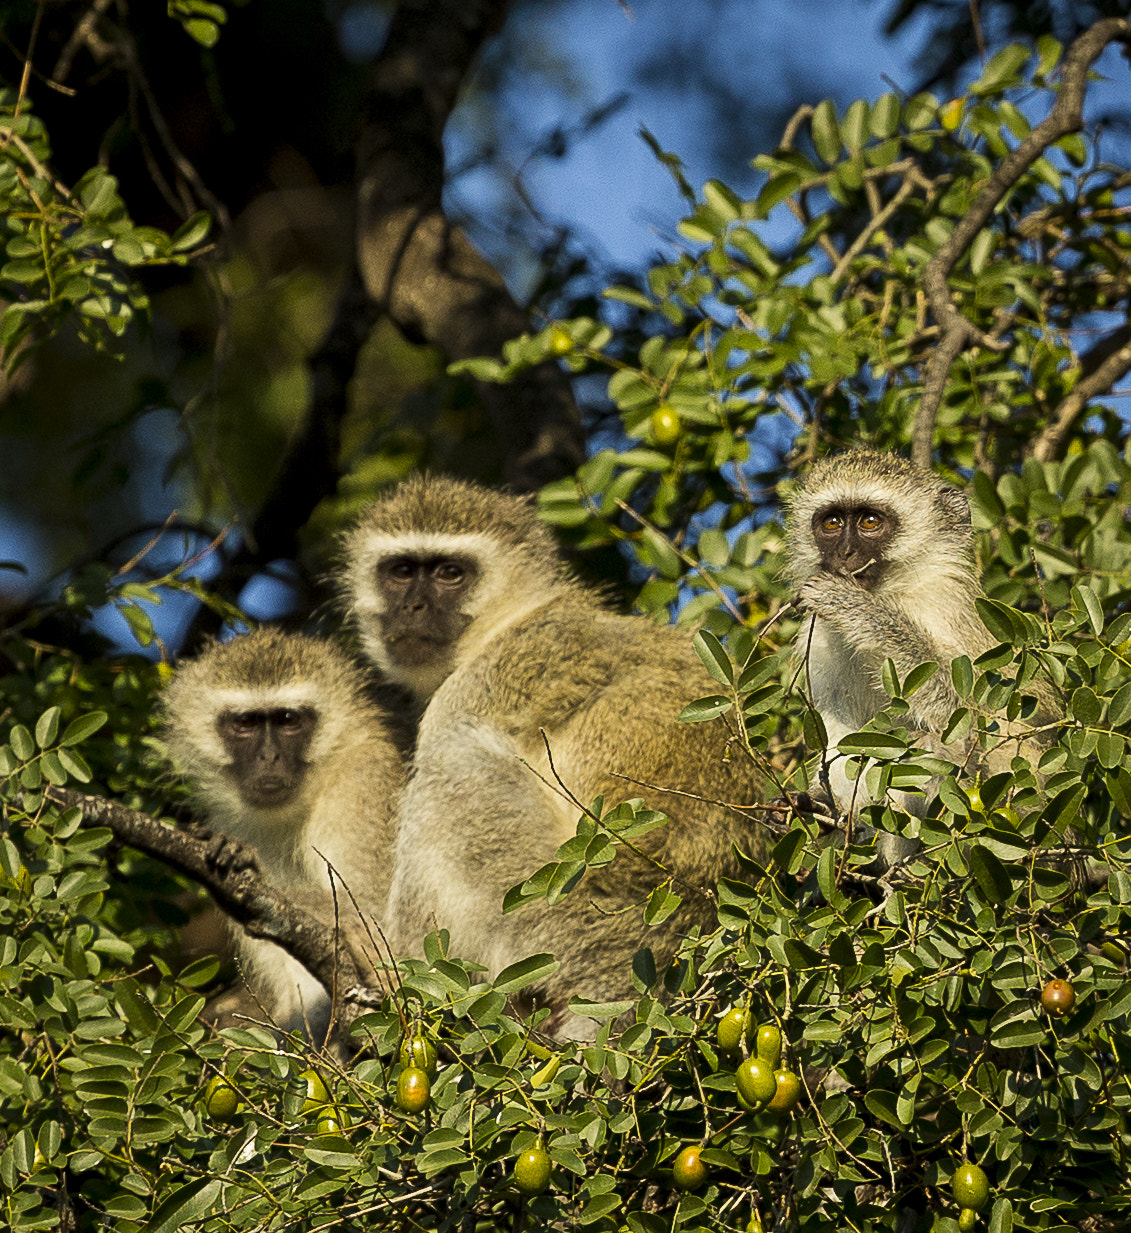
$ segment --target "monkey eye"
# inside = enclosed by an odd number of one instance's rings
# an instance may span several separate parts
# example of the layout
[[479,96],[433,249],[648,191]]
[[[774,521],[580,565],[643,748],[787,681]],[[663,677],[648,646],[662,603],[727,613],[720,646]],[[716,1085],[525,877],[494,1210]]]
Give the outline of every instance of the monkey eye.
[[293,731],[302,726],[302,714],[299,710],[287,708],[279,711],[272,717],[277,727],[286,730]]
[[415,576],[417,569],[416,561],[406,558],[399,558],[382,564],[381,571],[386,578],[399,582],[408,582]]
[[836,513],[828,513],[821,518],[820,525],[823,532],[830,533],[839,532],[845,526],[845,520],[842,514]]
[[247,737],[255,734],[261,725],[263,717],[260,712],[252,711],[233,713],[229,718],[230,727],[236,736]]
[[868,511],[861,514],[858,521],[858,526],[860,530],[866,533],[877,533],[883,528],[884,522],[882,515],[873,511]]
[[462,582],[466,574],[464,567],[453,561],[439,562],[434,568],[433,575],[438,581],[450,585],[454,585]]

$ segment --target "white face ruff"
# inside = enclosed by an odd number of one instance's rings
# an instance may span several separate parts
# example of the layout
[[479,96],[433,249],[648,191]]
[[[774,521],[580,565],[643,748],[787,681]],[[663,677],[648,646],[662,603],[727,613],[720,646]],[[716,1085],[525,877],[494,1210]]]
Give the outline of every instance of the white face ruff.
[[[435,532],[413,531],[398,534],[361,527],[353,534],[347,577],[347,586],[351,609],[367,655],[390,677],[413,688],[415,692],[431,693],[439,682],[426,689],[426,680],[431,674],[427,668],[409,672],[391,661],[380,631],[379,619],[387,608],[376,579],[379,565],[384,561],[406,556],[420,558],[464,557],[475,562],[479,576],[467,596],[463,611],[474,621],[491,611],[504,609],[508,603],[523,612],[520,596],[531,589],[528,584],[520,590],[515,584],[522,566],[528,562],[527,553],[520,549],[505,549],[496,539],[483,532]],[[538,591],[539,604],[544,596]]]

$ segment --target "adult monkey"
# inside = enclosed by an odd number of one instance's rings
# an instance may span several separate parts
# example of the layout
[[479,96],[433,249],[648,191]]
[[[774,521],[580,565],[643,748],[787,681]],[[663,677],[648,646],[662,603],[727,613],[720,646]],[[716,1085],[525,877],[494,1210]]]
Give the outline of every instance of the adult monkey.
[[[592,1036],[595,1025],[566,1011],[569,994],[604,1000],[632,995],[630,961],[639,948],[650,944],[664,963],[690,925],[714,926],[712,890],[719,876],[737,870],[732,844],[759,849],[757,832],[728,804],[747,805],[760,798],[761,776],[721,720],[685,725],[676,716],[691,697],[716,691],[684,633],[609,612],[595,595],[565,573],[552,535],[522,498],[450,478],[415,476],[369,507],[345,542],[345,590],[365,651],[389,678],[411,690],[422,710],[414,770],[399,812],[390,914],[401,949],[418,952],[423,935],[436,926],[450,929],[453,952],[496,971],[533,952],[552,951],[562,967],[539,993],[553,1009],[548,1031],[576,1039]],[[580,809],[599,795],[617,801],[640,795],[672,820],[622,848],[613,864],[592,870],[579,888],[553,908],[539,903],[503,920],[502,896],[544,864],[576,831]],[[637,906],[669,872],[684,903],[666,922],[648,930]],[[638,788],[617,775],[666,789]]]
[[[366,697],[367,675],[341,651],[323,639],[264,628],[226,643],[215,643],[198,658],[181,665],[166,690],[164,739],[171,761],[192,787],[192,804],[209,826],[253,846],[262,875],[296,904],[330,927],[340,923],[357,952],[365,950],[368,918],[384,921],[392,858],[394,809],[405,775],[390,722]],[[254,938],[232,925],[237,952],[250,989],[279,1027],[287,1031],[306,1026],[316,1040],[327,1032],[332,1008],[327,991],[299,962],[269,940]],[[336,908],[327,861],[334,867],[338,888]],[[350,896],[367,918],[359,921]]]
[[[858,448],[814,464],[790,500],[787,521],[788,573],[808,614],[798,634],[798,652],[805,660],[811,701],[821,716],[828,737],[828,779],[837,807],[854,815],[869,801],[863,782],[847,779],[845,758],[834,751],[841,738],[864,727],[890,701],[880,682],[883,663],[891,658],[902,682],[918,664],[935,661],[941,669],[908,698],[909,722],[930,749],[944,750],[938,738],[960,700],[951,680],[950,664],[961,654],[972,659],[996,643],[976,613],[975,602],[982,592],[974,573],[970,508],[964,492],[898,456]],[[890,863],[914,850],[915,841],[884,834],[879,841],[880,858]],[[991,759],[991,769],[1006,768],[1018,745],[1009,732]],[[927,799],[921,796],[900,801],[912,813],[922,813]]]

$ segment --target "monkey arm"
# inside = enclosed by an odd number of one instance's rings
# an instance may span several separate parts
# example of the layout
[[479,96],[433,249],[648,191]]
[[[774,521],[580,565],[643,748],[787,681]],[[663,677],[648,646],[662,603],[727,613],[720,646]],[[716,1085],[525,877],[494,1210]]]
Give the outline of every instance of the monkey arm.
[[799,598],[806,609],[841,635],[858,660],[868,664],[874,689],[881,690],[880,671],[885,660],[892,660],[901,681],[916,667],[925,662],[939,662],[940,670],[908,699],[911,717],[916,725],[935,732],[941,731],[960,701],[951,681],[949,656],[941,650],[930,634],[904,611],[884,598],[866,590],[848,577],[822,572],[813,576],[802,586]]
[[[50,787],[47,797],[64,808],[81,808],[84,826],[106,826],[118,840],[159,860],[205,887],[223,910],[253,936],[268,939],[292,955],[328,989],[352,989],[366,984],[347,946],[335,946],[335,933],[292,894],[278,891],[261,877],[251,849],[218,832],[198,835],[165,824],[145,814],[103,798],[60,787]],[[339,1024],[344,1028],[363,1008],[347,1000],[339,1009]]]

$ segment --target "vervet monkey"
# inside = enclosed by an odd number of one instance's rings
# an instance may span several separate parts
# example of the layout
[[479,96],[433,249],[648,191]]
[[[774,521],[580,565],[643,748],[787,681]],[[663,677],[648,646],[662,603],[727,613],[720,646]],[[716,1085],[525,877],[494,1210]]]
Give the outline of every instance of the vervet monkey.
[[[550,950],[562,966],[539,994],[553,1010],[547,1030],[567,1038],[590,1038],[596,1027],[565,1009],[572,993],[599,1001],[632,995],[632,955],[649,945],[662,965],[692,924],[712,928],[716,919],[711,893],[719,876],[737,871],[731,844],[759,852],[758,831],[727,804],[747,805],[760,798],[761,776],[722,720],[687,725],[676,718],[688,700],[717,691],[683,632],[607,611],[598,597],[564,573],[554,539],[525,499],[454,479],[416,476],[368,508],[345,543],[345,590],[365,650],[388,677],[410,689],[423,709],[412,775],[399,814],[390,913],[401,949],[419,953],[422,937],[436,926],[450,929],[453,954],[483,963],[492,973],[529,954]],[[610,805],[638,796],[672,820],[634,841],[641,853],[622,847],[613,863],[590,871],[581,885],[557,905],[534,904],[503,918],[503,894],[554,858],[558,846],[575,835],[580,811],[601,793]],[[683,908],[658,927],[644,927],[639,904],[666,875],[673,872]],[[617,773],[663,789],[641,788]]]
[[[192,787],[193,805],[210,827],[253,845],[263,877],[326,926],[338,925],[356,937],[366,929],[351,905],[350,895],[366,916],[384,920],[392,859],[394,810],[404,777],[403,763],[386,717],[366,698],[367,676],[344,653],[323,639],[264,628],[226,643],[216,643],[201,656],[180,666],[165,693],[165,741],[171,760]],[[327,991],[299,962],[269,940],[254,938],[233,924],[238,957],[252,992],[284,1031],[307,1026],[317,1038],[327,1030],[331,1008]],[[334,867],[338,883],[336,918],[328,862]]]
[[[881,666],[890,658],[902,681],[914,667],[932,660],[940,670],[908,698],[908,722],[924,746],[943,753],[938,737],[960,701],[951,681],[951,662],[960,655],[975,657],[996,643],[977,615],[974,602],[982,593],[974,572],[970,510],[965,494],[928,471],[893,455],[858,448],[814,464],[788,504],[788,573],[808,614],[798,634],[798,648],[806,663],[811,702],[821,717],[827,734],[829,783],[838,808],[856,814],[869,800],[863,781],[846,778],[846,759],[835,751],[844,735],[859,730],[891,701],[881,685]],[[914,850],[915,842],[886,834],[880,837],[880,857],[890,863]],[[911,813],[922,814],[927,798],[898,794],[901,805]],[[1003,743],[1001,756],[1007,768],[1009,749]]]

